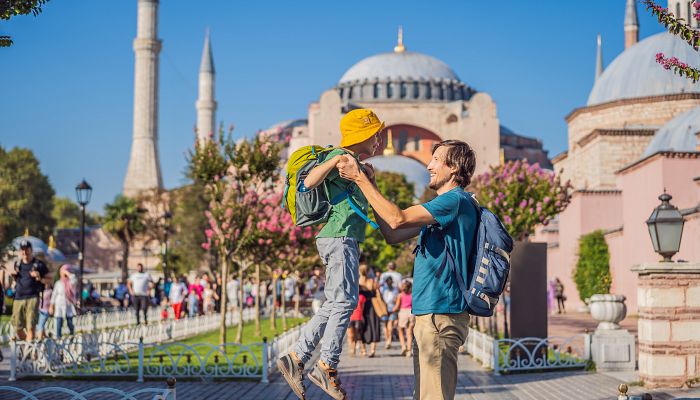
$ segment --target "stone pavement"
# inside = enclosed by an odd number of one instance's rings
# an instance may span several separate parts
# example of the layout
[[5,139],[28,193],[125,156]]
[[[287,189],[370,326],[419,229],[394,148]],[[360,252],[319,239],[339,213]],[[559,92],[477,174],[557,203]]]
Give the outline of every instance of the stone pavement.
[[[631,381],[634,376],[624,376],[620,379],[609,375],[579,371],[496,376],[485,370],[466,354],[459,358],[460,372],[457,399],[500,400],[520,399],[539,400],[579,399],[586,400],[612,400],[617,398],[616,386],[624,380]],[[395,348],[388,351],[381,348],[377,358],[352,357],[345,353],[341,359],[340,376],[349,394],[349,399],[411,399],[413,384],[413,369],[411,360],[400,356]],[[176,386],[178,399],[193,400],[215,400],[220,399],[253,400],[261,399],[268,400],[286,399],[292,400],[296,398],[279,374],[274,374],[269,385],[252,382],[213,382],[179,381]],[[29,390],[47,386],[66,386],[78,391],[97,386],[107,386],[129,391],[147,387],[165,388],[165,380],[138,384],[132,381],[114,381],[98,380],[72,381],[58,380],[3,382],[5,377],[0,376],[0,385],[13,385]],[[700,389],[667,393],[653,392],[654,400],[662,400],[676,398],[700,398]],[[330,399],[319,388],[309,383],[308,399]],[[639,394],[644,391],[639,386],[632,386],[629,394]],[[17,397],[0,394],[0,400],[13,400]]]

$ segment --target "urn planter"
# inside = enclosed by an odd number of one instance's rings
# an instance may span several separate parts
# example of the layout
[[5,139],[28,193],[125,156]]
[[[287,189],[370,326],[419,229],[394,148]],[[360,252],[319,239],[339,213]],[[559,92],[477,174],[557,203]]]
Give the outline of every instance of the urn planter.
[[599,324],[596,330],[615,330],[620,328],[619,322],[625,318],[627,313],[625,302],[626,298],[624,295],[604,294],[596,294],[591,296],[589,305],[591,316],[600,323]]

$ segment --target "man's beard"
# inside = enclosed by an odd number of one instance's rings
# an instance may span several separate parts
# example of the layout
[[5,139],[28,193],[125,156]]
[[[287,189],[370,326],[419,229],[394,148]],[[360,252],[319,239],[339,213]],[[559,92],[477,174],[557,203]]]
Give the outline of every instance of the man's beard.
[[437,180],[438,179],[436,175],[436,179],[434,183],[430,183],[429,186],[429,188],[436,191],[446,184],[449,180],[449,176],[447,179]]

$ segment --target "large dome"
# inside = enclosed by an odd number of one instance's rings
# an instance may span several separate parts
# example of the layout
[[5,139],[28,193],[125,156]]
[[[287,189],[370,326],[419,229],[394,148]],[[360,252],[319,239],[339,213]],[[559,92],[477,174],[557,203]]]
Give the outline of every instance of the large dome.
[[671,71],[665,70],[655,59],[655,55],[660,52],[669,57],[673,56],[691,65],[700,65],[700,54],[682,40],[666,32],[662,32],[649,37],[627,49],[610,64],[595,83],[588,99],[588,106],[624,99],[693,92],[700,93],[700,84],[695,84],[690,80],[676,75]]
[[377,171],[392,172],[404,175],[408,181],[414,185],[414,194],[416,198],[420,198],[428,185],[430,180],[430,176],[425,165],[411,158],[398,155],[383,155],[369,158],[365,161],[371,164]]
[[433,57],[421,53],[404,51],[395,51],[371,56],[360,61],[347,70],[338,83],[337,87],[344,101],[451,101],[468,99],[475,91],[461,82],[453,70],[445,63]]
[[700,107],[696,107],[672,119],[659,129],[648,146],[643,154],[642,158],[646,157],[661,151],[675,151],[679,152],[688,151],[696,151],[697,143],[696,133],[700,132]]
[[453,80],[459,81],[458,77],[447,64],[433,57],[419,53],[406,51],[404,52],[389,52],[376,55],[366,58],[357,63],[347,70],[340,80],[339,84],[346,83],[358,80],[379,78],[382,79],[411,78],[415,80],[424,79],[424,80],[437,79]]

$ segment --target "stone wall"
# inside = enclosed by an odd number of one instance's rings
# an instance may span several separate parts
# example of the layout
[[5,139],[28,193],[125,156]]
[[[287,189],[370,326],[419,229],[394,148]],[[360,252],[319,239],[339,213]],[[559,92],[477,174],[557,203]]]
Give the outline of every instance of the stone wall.
[[700,264],[676,263],[641,264],[636,270],[639,274],[638,300],[639,304],[638,336],[639,344],[639,377],[647,387],[681,387],[689,380],[700,376]]
[[[615,187],[615,171],[638,159],[651,139],[649,135],[621,135],[616,139],[594,141],[584,140],[596,130],[625,130],[630,132],[642,130],[655,130],[676,116],[700,104],[700,96],[693,94],[676,95],[624,100],[575,110],[567,117],[568,127],[568,157],[554,163],[555,172],[565,168],[562,178],[571,180],[575,188],[602,189]],[[591,146],[604,148],[600,150],[590,148]],[[596,157],[591,159],[592,154]]]

